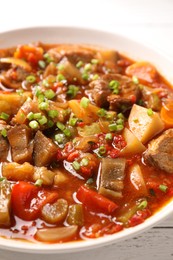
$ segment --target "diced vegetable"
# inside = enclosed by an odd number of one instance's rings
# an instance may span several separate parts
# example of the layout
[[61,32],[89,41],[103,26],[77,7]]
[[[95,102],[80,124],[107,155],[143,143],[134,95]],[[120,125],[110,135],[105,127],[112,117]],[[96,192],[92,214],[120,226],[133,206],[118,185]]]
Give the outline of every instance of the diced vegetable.
[[83,226],[84,222],[83,208],[82,205],[78,204],[72,204],[74,205],[70,205],[69,208],[67,219],[67,223],[71,225],[74,225]]
[[149,83],[153,83],[157,78],[158,77],[158,73],[155,68],[154,66],[147,62],[143,62],[145,61],[141,62],[137,62],[129,66],[126,70],[126,74],[129,76],[136,76],[138,79],[143,80]]
[[164,125],[158,113],[155,112],[154,111],[152,116],[149,116],[146,108],[134,104],[131,110],[128,121],[130,129],[135,136],[144,144],[150,140],[153,137],[164,129]]
[[91,210],[101,212],[108,214],[112,214],[118,207],[118,205],[106,198],[100,194],[99,194],[93,190],[86,188],[88,187],[82,186],[78,189],[78,190],[76,195],[78,200],[82,202],[84,206]]
[[50,242],[63,242],[67,241],[71,239],[76,235],[78,228],[78,226],[72,225],[73,226],[62,227],[50,228],[46,228],[37,230],[36,235],[35,235],[38,240],[45,242],[49,241]]
[[32,68],[31,67],[27,62],[21,59],[10,57],[6,58],[0,58],[0,63],[8,63],[13,64],[17,66],[19,66],[23,68],[28,71],[31,71]]
[[129,175],[131,184],[130,186],[132,190],[133,188],[134,192],[133,194],[136,196],[134,197],[138,197],[147,196],[148,194],[148,193],[144,179],[143,174],[139,165],[137,164],[135,164],[131,166],[129,170]]
[[17,181],[32,181],[33,179],[34,171],[34,167],[30,164],[26,162],[22,164],[14,163],[16,162],[13,162],[9,163],[3,163],[2,166],[2,176],[7,178],[8,180]]
[[55,203],[51,204],[45,204],[41,211],[41,213],[43,220],[47,222],[47,223],[54,224],[62,222],[65,218],[67,214],[68,210],[68,204],[66,200],[64,199],[58,199]]
[[44,190],[34,185],[27,182],[19,181],[21,182],[19,182],[13,186],[11,197],[12,208],[15,215],[16,215],[24,220],[31,221],[29,220],[34,220],[39,217],[41,208],[47,203],[51,203],[55,201],[58,197],[58,193],[56,192],[52,192]]
[[11,216],[10,218],[11,208],[11,184],[5,179],[0,181],[0,226],[6,226],[6,227],[10,226],[11,222]]
[[91,123],[95,121],[97,121],[95,120],[99,118],[98,117],[97,113],[99,109],[98,107],[91,104],[88,104],[88,105],[87,109],[83,108],[78,101],[79,100],[71,100],[68,102],[69,106],[76,117],[77,118],[82,120],[87,124]]
[[88,126],[89,125],[87,125],[83,127],[77,127],[79,135],[84,137],[93,136],[96,134],[102,133],[101,132],[101,130],[98,123],[93,123]]
[[53,171],[49,170],[45,167],[34,167],[34,171],[33,180],[36,181],[39,179],[40,179],[42,180],[42,184],[45,185],[52,185],[54,181],[55,173]]
[[161,118],[168,128],[169,127],[173,127],[173,101],[171,100],[166,102],[165,103],[162,107],[161,112]]
[[121,150],[120,154],[124,156],[125,155],[131,155],[144,152],[146,149],[146,148],[139,140],[129,129],[125,128],[123,132],[123,136],[126,142],[126,146]]

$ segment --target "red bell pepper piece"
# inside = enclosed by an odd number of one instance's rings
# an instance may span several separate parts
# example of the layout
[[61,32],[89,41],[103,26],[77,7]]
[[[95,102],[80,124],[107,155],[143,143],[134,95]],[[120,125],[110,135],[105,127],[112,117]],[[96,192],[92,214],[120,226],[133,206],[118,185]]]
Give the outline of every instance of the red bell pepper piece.
[[12,208],[15,215],[24,220],[28,221],[37,219],[39,216],[41,208],[47,203],[51,203],[55,201],[58,197],[58,194],[55,192],[51,192],[47,191],[40,187],[38,187],[32,184],[22,181],[19,182],[13,186],[11,197]]
[[108,214],[110,214],[114,212],[118,207],[118,205],[114,203],[114,202],[92,190],[84,186],[81,186],[78,190],[76,196],[79,201],[83,203],[83,205],[87,207],[89,209],[94,211],[101,212]]

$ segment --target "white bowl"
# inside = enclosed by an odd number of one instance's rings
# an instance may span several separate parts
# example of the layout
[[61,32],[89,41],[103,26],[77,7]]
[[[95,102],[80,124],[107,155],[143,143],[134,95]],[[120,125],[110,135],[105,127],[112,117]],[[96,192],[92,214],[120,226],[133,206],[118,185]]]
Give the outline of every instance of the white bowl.
[[[143,44],[137,42],[118,34],[105,32],[97,30],[68,27],[36,27],[34,28],[29,28],[16,30],[3,33],[0,33],[0,48],[4,48],[26,43],[37,41],[41,41],[45,43],[77,43],[92,44],[115,49],[129,57],[136,60],[145,60],[150,62],[157,67],[157,68],[168,81],[173,83],[173,61],[169,60],[166,56],[159,51],[157,51]],[[129,228],[112,235],[95,239],[77,242],[70,242],[62,244],[46,244],[26,242],[19,240],[7,239],[0,237],[0,248],[9,250],[32,253],[66,253],[89,249],[103,246],[123,240],[136,235],[155,225],[173,212],[173,201],[171,201],[154,215],[146,220],[145,222],[135,227]]]

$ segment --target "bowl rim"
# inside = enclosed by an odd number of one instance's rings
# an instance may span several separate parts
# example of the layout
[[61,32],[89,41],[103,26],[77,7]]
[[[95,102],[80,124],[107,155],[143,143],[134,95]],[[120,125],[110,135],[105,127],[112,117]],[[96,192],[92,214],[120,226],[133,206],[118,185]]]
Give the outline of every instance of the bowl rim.
[[[95,239],[90,239],[83,241],[78,241],[70,242],[59,244],[48,244],[36,242],[37,243],[27,242],[20,240],[13,239],[0,237],[0,248],[6,250],[22,252],[29,253],[41,254],[42,253],[46,254],[55,253],[68,253],[97,248],[110,244],[114,244],[126,239],[128,239],[137,235],[142,232],[147,230],[160,222],[169,216],[173,211],[173,198],[165,205],[159,211],[149,218],[143,223],[134,227],[132,227],[111,235]],[[151,51],[162,57],[165,60],[173,65],[173,61],[162,51],[154,48],[150,45],[140,41],[131,39],[122,34],[107,30],[103,30],[94,28],[75,26],[60,26],[54,25],[52,26],[41,26],[23,27],[18,29],[14,29],[0,32],[0,37],[7,36],[12,34],[21,33],[26,33],[30,31],[44,30],[48,30],[52,29],[57,30],[72,30],[78,33],[80,32],[101,34],[101,35],[110,37],[111,36],[120,38],[124,41],[126,40],[132,44],[136,44],[143,48]]]

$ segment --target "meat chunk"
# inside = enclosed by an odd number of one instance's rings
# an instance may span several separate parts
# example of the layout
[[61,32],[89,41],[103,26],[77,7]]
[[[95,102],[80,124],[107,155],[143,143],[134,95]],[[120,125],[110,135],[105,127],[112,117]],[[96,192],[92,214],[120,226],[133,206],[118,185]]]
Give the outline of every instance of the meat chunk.
[[[97,105],[101,107],[105,107],[109,105],[111,111],[112,110],[122,110],[124,111],[129,109],[137,99],[139,99],[140,95],[140,91],[137,85],[133,83],[131,79],[125,76],[123,76],[119,74],[109,74],[102,76],[100,79],[92,81],[89,86],[91,87],[91,96],[96,104]],[[119,94],[113,94],[113,91],[109,85],[109,83],[114,80],[115,80],[119,86],[118,85]]]
[[21,164],[25,162],[32,162],[33,145],[32,136],[33,138],[32,130],[28,127],[25,125],[20,125],[18,126],[16,125],[8,131],[8,135],[7,135],[11,148],[12,154],[12,158],[14,162],[21,163]]
[[90,92],[93,99],[96,105],[100,107],[108,107],[109,103],[108,104],[107,98],[111,93],[111,89],[109,88],[108,83],[107,81],[102,79],[97,79],[99,80],[95,80],[90,83],[90,87],[93,89]]
[[50,138],[46,137],[41,131],[37,131],[37,132],[34,139],[34,162],[35,166],[39,166],[37,167],[43,166],[47,166],[54,160],[57,153],[57,147]]
[[148,148],[144,154],[144,156],[145,162],[151,165],[167,172],[168,173],[173,173],[173,129],[168,129],[170,130],[167,130],[161,135],[157,138],[153,140],[148,144]]
[[107,197],[114,198],[118,198],[122,197],[122,191],[124,187],[123,181],[125,176],[125,172],[126,160],[122,158],[110,159],[112,158],[103,158],[102,161],[102,165],[100,182],[99,193]]
[[9,144],[6,138],[4,138],[1,134],[0,136],[0,162],[3,162],[7,160],[8,153],[9,149]]
[[48,53],[52,59],[56,62],[58,62],[63,58],[65,57],[68,58],[69,61],[75,65],[79,61],[81,61],[85,63],[90,62],[91,60],[94,56],[94,52],[91,50],[89,50],[81,46],[69,45],[60,45],[56,47],[49,50]]
[[113,74],[111,75],[104,75],[106,76],[108,81],[111,82],[109,81],[115,80],[119,82],[119,93],[110,95],[107,99],[110,105],[110,107],[109,105],[110,110],[119,111],[119,110],[124,111],[129,110],[132,106],[140,97],[140,90],[137,84],[133,83],[133,81],[129,78],[125,76],[123,76],[119,74]]

